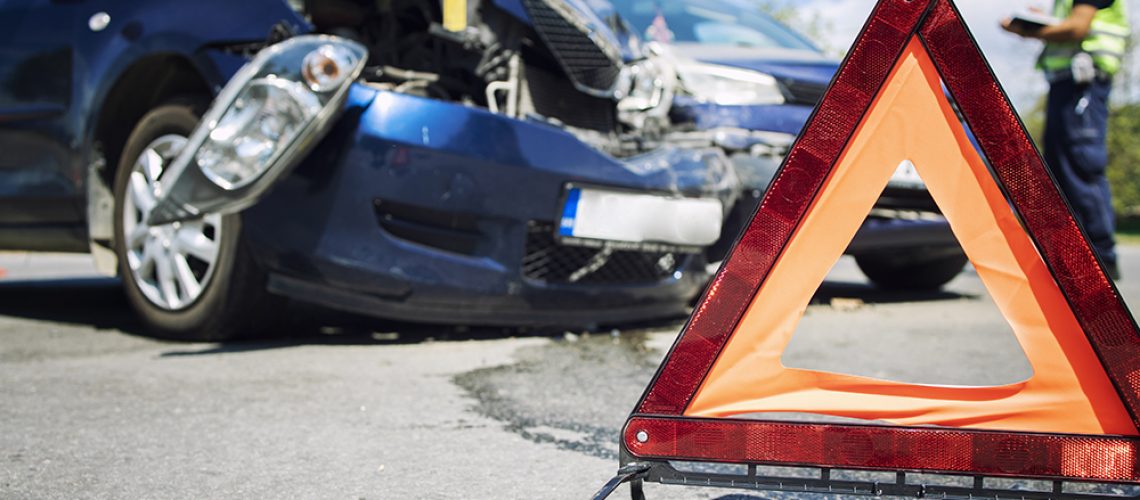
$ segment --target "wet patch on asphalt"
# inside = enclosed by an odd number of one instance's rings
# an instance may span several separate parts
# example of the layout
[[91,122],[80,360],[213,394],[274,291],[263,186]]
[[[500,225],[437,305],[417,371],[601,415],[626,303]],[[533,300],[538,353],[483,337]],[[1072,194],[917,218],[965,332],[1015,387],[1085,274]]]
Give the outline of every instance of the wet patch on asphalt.
[[619,432],[627,416],[651,378],[664,354],[663,350],[648,346],[651,336],[670,337],[676,333],[652,333],[644,331],[577,334],[568,334],[543,345],[518,349],[514,364],[476,370],[455,377],[453,381],[473,398],[475,412],[504,423],[506,429],[534,442],[544,443],[606,459],[617,460]]
[[[675,330],[630,331],[576,335],[569,334],[540,345],[521,348],[515,352],[515,363],[472,371],[454,377],[453,381],[472,398],[474,412],[501,422],[505,429],[528,440],[617,462],[620,429],[652,377],[680,326]],[[763,498],[741,493],[713,497],[719,500],[737,500],[761,498],[799,499],[818,498],[815,494],[779,492],[763,492]],[[1083,492],[1120,496],[1140,494],[1140,488],[1104,485],[1088,485],[1081,488]],[[1004,480],[999,484],[986,484],[1015,491],[1029,491],[1039,489],[1030,481]],[[881,481],[876,472],[836,471],[845,473],[844,479],[858,481]],[[690,464],[712,472],[725,473],[718,464]],[[858,496],[842,495],[834,498],[865,498]]]

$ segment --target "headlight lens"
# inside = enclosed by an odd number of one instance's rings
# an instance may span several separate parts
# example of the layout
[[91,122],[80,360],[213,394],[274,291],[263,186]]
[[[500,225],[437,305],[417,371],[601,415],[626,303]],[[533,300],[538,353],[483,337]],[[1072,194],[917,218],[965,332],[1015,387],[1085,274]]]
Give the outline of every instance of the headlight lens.
[[701,101],[725,105],[782,104],[786,100],[775,78],[770,75],[755,71],[710,64],[690,62],[678,64],[677,71],[683,85],[686,90]]
[[227,191],[239,189],[257,180],[295,143],[304,139],[306,128],[316,121],[327,104],[333,100],[349,78],[358,71],[364,54],[348,45],[327,43],[310,49],[300,60],[299,68],[290,71],[273,64],[264,65],[241,89],[228,107],[210,128],[195,157],[196,164],[208,179]]
[[300,83],[269,77],[251,81],[218,122],[217,126],[212,130],[196,156],[198,166],[209,179],[225,189],[237,189],[256,179],[280,152],[297,138],[307,121],[321,110],[320,100]]

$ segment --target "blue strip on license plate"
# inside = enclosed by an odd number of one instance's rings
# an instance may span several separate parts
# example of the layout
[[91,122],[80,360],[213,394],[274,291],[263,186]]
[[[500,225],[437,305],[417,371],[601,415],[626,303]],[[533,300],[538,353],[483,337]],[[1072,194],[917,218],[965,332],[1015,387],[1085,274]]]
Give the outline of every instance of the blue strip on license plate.
[[563,209],[559,227],[559,234],[563,236],[573,236],[576,219],[581,192],[581,188],[572,188],[568,193]]

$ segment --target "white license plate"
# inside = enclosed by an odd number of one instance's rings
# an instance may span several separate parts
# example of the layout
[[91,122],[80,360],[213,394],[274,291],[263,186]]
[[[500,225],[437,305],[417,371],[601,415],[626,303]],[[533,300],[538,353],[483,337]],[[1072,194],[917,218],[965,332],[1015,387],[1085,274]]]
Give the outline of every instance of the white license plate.
[[889,187],[920,189],[925,188],[925,184],[919,175],[917,170],[912,162],[908,160],[904,160],[897,168],[888,183]]
[[558,231],[560,236],[567,237],[635,243],[658,243],[688,246],[707,246],[715,242],[720,236],[724,214],[720,200],[704,198],[682,198],[577,187],[570,187],[562,212]]

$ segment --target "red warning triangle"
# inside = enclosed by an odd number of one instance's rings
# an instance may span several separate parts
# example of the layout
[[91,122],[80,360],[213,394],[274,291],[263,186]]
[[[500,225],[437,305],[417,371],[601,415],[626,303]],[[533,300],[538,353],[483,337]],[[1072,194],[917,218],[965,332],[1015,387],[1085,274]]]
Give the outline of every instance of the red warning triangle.
[[[951,0],[881,0],[754,216],[644,394],[623,432],[623,453],[637,461],[683,460],[938,472],[1140,483],[1140,330],[1094,254]],[[899,163],[913,162],[1020,343],[1035,373],[1025,382],[993,387],[953,387],[910,384],[784,367],[779,359],[815,290],[849,242]],[[813,413],[877,421],[875,425],[824,424],[746,419],[744,415],[775,412]],[[944,93],[943,84],[954,99],[989,164],[976,151]]]

